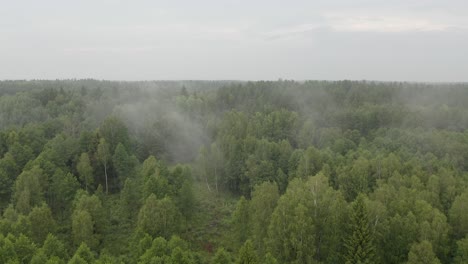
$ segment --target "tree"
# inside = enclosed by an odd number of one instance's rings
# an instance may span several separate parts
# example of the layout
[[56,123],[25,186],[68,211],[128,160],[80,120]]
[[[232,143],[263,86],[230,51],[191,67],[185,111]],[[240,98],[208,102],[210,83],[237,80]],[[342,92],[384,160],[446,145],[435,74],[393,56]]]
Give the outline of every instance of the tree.
[[271,216],[276,206],[279,197],[278,186],[274,183],[269,182],[265,182],[257,186],[256,186],[252,194],[252,198],[250,202],[250,213],[251,225],[252,233],[256,248],[258,249],[261,255],[263,255],[265,249],[264,246],[264,241],[267,237],[268,233],[268,227],[270,223]]
[[178,207],[182,214],[188,222],[191,218],[193,213],[196,210],[195,205],[196,207],[196,202],[195,198],[191,181],[188,179],[186,180],[185,180],[180,189],[177,197],[177,201]]
[[371,230],[369,224],[369,218],[364,196],[361,193],[352,204],[352,212],[350,222],[350,228],[351,234],[345,242],[345,247],[347,248],[347,252],[344,257],[346,264],[356,264],[375,263],[374,259],[375,249]]
[[[77,258],[81,259],[85,261],[85,263],[92,263],[95,261],[95,257],[93,253],[86,243],[82,242],[76,251],[71,261],[70,262],[74,263],[72,261]],[[76,262],[79,263],[81,262]]]
[[415,243],[412,245],[408,255],[408,264],[439,264],[441,263],[432,250],[432,246],[430,242],[426,240],[424,240],[419,243]]
[[15,161],[13,157],[10,153],[6,153],[2,159],[0,159],[0,197],[2,201],[9,201],[10,196],[13,188],[14,180],[18,173],[18,168]]
[[236,240],[238,242],[241,244],[245,242],[249,236],[249,220],[250,222],[249,215],[249,202],[248,202],[243,195],[237,203],[235,211],[233,212],[232,219],[233,229]]
[[312,249],[316,238],[315,226],[313,220],[315,220],[309,216],[313,215],[310,205],[310,197],[308,197],[308,190],[303,179],[297,178],[291,181],[285,194],[281,196],[271,217],[270,224],[268,230],[268,251],[272,253],[280,263],[311,263],[316,252]]
[[123,144],[119,143],[115,149],[114,155],[112,157],[112,163],[115,170],[119,179],[119,184],[121,188],[122,186],[125,181],[127,177],[131,176],[133,169],[137,162],[136,158],[133,156],[134,157],[129,156]]
[[238,255],[236,263],[239,264],[255,264],[260,263],[258,259],[258,257],[253,246],[253,244],[251,240],[247,240],[240,249]]
[[30,264],[42,264],[47,262],[48,258],[42,250],[38,250],[34,255],[31,260]]
[[42,250],[46,256],[50,258],[55,256],[61,259],[66,259],[68,258],[68,254],[64,244],[58,238],[51,234],[48,234],[47,237],[44,242],[42,248]]
[[449,212],[450,220],[453,227],[453,231],[456,238],[462,238],[468,234],[468,189],[463,192],[463,193],[456,197]]
[[43,189],[40,183],[40,179],[42,176],[42,170],[38,167],[33,167],[31,170],[23,171],[18,177],[15,183],[14,201],[15,201],[16,208],[19,212],[24,214],[28,214],[32,207],[40,204],[44,200],[43,193]]
[[128,150],[130,146],[130,139],[128,135],[128,130],[126,126],[122,120],[114,116],[109,116],[111,117],[106,118],[103,122],[99,128],[99,132],[101,136],[109,145],[109,149],[110,153],[114,153],[115,150],[118,144],[121,144]]
[[146,199],[145,203],[140,210],[138,217],[138,221],[137,225],[139,229],[153,236],[153,237],[160,236],[168,238],[173,234],[177,232],[179,228],[179,220],[180,216],[178,211],[173,201],[168,197],[158,200],[154,194],[152,194]]
[[92,218],[90,214],[85,210],[75,210],[72,216],[72,233],[73,241],[75,245],[79,245],[83,243],[88,244],[94,248],[97,244],[97,240],[94,234],[94,223]]
[[45,202],[39,207],[33,208],[29,215],[29,220],[33,228],[31,230],[32,232],[31,237],[36,244],[42,244],[46,238],[49,233],[55,232],[56,226],[55,220],[53,219],[51,210]]
[[264,259],[263,263],[266,264],[278,264],[277,260],[273,256],[269,251],[265,256]]
[[61,169],[57,169],[50,179],[51,181],[47,195],[48,197],[48,203],[55,215],[63,217],[70,214],[72,208],[71,204],[80,185],[74,175],[70,173],[64,173]]
[[[74,213],[82,211],[86,212],[91,218],[91,224],[92,232],[94,235],[92,241],[94,242],[86,242],[88,246],[94,249],[96,244],[100,241],[101,237],[105,232],[108,225],[108,220],[106,217],[103,206],[101,201],[97,195],[97,191],[95,195],[89,195],[84,191],[80,191],[76,196],[74,203]],[[87,219],[85,222],[85,229],[89,228],[87,225]]]
[[97,152],[97,156],[100,162],[103,164],[104,168],[105,176],[106,190],[106,194],[108,194],[108,178],[107,169],[108,163],[110,159],[110,155],[109,146],[104,138],[101,138],[98,147]]
[[454,260],[454,263],[459,264],[467,264],[468,262],[468,234],[466,237],[458,241],[457,242],[457,249]]
[[140,203],[141,198],[141,194],[139,190],[137,182],[131,178],[127,178],[125,181],[124,186],[120,194],[120,202],[121,214],[124,219],[134,219],[134,217],[138,215],[138,208],[140,208],[141,202]]
[[27,237],[22,234],[17,237],[15,243],[14,241],[14,245],[15,251],[21,263],[29,263],[37,249],[36,248],[35,244]]
[[77,164],[77,170],[80,177],[81,181],[85,183],[85,186],[87,192],[88,190],[88,186],[92,186],[94,182],[93,171],[88,154],[86,153],[82,153]]
[[231,257],[229,253],[223,248],[221,247],[222,248],[218,248],[218,249],[213,257],[211,261],[211,264],[227,264],[232,263]]

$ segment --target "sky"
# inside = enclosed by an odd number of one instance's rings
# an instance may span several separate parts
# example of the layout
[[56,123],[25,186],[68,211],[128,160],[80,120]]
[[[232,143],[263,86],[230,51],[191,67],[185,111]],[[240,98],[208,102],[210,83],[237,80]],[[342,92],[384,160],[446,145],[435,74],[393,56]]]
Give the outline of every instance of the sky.
[[152,1],[138,0],[40,0],[0,0],[0,79],[79,79],[86,78],[116,80],[272,80],[283,79],[306,80],[370,80],[393,81],[468,82],[468,1],[464,0],[245,0]]

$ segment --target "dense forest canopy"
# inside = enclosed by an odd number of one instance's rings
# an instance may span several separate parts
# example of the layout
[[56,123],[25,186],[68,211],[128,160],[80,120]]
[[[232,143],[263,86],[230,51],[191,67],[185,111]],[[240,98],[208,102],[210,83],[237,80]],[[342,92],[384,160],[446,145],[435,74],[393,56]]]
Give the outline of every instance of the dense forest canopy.
[[468,84],[395,83],[360,81],[292,81],[284,80],[263,82],[215,81],[163,81],[123,82],[88,80],[57,80],[53,81],[0,81],[0,263],[345,263],[468,263]]

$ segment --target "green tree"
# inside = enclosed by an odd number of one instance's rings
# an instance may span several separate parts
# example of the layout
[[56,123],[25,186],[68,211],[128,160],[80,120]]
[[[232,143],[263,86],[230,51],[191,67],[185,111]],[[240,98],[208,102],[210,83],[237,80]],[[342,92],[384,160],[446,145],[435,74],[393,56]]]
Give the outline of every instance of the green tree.
[[24,214],[28,214],[32,207],[41,203],[44,199],[43,193],[43,189],[40,183],[40,179],[42,176],[42,170],[38,167],[34,167],[30,170],[24,171],[20,174],[16,180],[15,185],[14,199],[16,208],[19,212]]
[[70,262],[75,263],[81,263],[78,261],[73,259],[81,259],[85,261],[85,263],[94,263],[95,259],[94,253],[91,250],[87,245],[86,243],[82,242],[76,251]]
[[85,210],[75,210],[72,216],[72,233],[73,241],[75,245],[79,245],[83,243],[88,244],[94,248],[97,244],[97,240],[94,234],[94,223],[92,218],[90,214]]
[[263,263],[266,264],[278,264],[277,259],[276,261],[276,257],[275,259],[272,254],[268,252],[265,256],[264,259]]
[[106,194],[108,194],[108,174],[107,172],[108,164],[111,158],[109,146],[104,138],[101,138],[97,149],[97,157],[104,167],[105,180],[106,188]]
[[44,242],[42,248],[43,253],[48,257],[50,258],[55,256],[61,259],[67,259],[68,255],[67,250],[63,242],[58,239],[58,238],[51,234],[48,234],[47,237]]
[[344,257],[346,264],[355,264],[374,263],[375,245],[374,247],[372,232],[369,225],[369,218],[364,195],[360,194],[352,204],[352,212],[350,222],[350,229],[351,233],[345,242],[345,247],[347,248],[347,252]]
[[279,193],[277,185],[274,183],[268,182],[264,182],[253,189],[252,198],[250,202],[250,212],[251,226],[253,238],[256,247],[259,251],[262,256],[265,250],[264,241],[268,235],[268,227],[270,223],[271,216],[276,206],[277,202],[279,198]]
[[[0,196],[1,200],[6,202],[10,200],[10,196],[12,192],[15,178],[18,175],[19,171],[15,161],[13,157],[10,153],[6,153],[2,159],[0,159]],[[1,207],[1,202],[0,205]]]
[[467,264],[468,262],[468,234],[466,237],[458,241],[457,242],[457,249],[454,260],[454,263],[459,264]]
[[51,181],[47,195],[48,197],[48,203],[53,211],[55,215],[59,216],[64,217],[69,215],[72,209],[72,202],[74,198],[76,193],[80,186],[76,178],[73,174],[69,173],[64,173],[61,169],[57,169],[51,178]]
[[178,193],[177,199],[177,203],[178,207],[182,214],[185,218],[185,220],[190,221],[193,214],[196,209],[196,199],[193,190],[192,182],[188,179],[184,181],[184,182]]
[[37,249],[35,244],[27,237],[22,234],[17,237],[15,243],[14,241],[14,245],[15,251],[21,263],[29,263]]
[[242,196],[238,202],[237,203],[236,208],[232,215],[232,219],[233,229],[236,240],[238,243],[242,244],[246,241],[249,236],[250,217],[249,214],[249,202]]
[[167,238],[178,231],[179,227],[179,222],[180,216],[178,211],[173,201],[168,197],[158,200],[154,194],[152,194],[146,199],[145,203],[140,210],[138,217],[138,221],[137,225],[139,229],[153,236],[153,237],[160,236]]
[[439,264],[441,263],[439,259],[437,257],[432,250],[432,246],[430,242],[426,240],[421,241],[423,242],[413,244],[408,254],[408,264]]
[[228,264],[232,263],[232,259],[230,255],[225,249],[221,247],[222,248],[218,248],[216,252],[211,261],[211,264]]
[[31,260],[30,264],[42,264],[47,262],[48,258],[42,250],[38,250],[34,255]]
[[115,150],[118,144],[121,144],[128,150],[130,146],[130,139],[128,134],[128,130],[126,126],[122,120],[114,116],[110,116],[104,120],[99,128],[99,133],[105,140],[109,145],[109,149],[110,153],[114,153]]
[[253,244],[251,240],[247,240],[240,249],[238,255],[236,263],[239,264],[255,264],[260,263],[256,252],[253,246]]
[[130,177],[135,166],[137,162],[136,158],[134,157],[129,156],[123,144],[119,143],[115,149],[114,155],[112,157],[112,161],[113,167],[114,167],[118,177],[121,188],[127,177]]
[[299,263],[310,263],[313,259],[315,252],[310,248],[313,248],[316,237],[315,227],[313,221],[311,209],[309,206],[310,200],[307,196],[308,191],[303,179],[297,178],[291,181],[285,194],[281,196],[275,209],[271,217],[270,224],[268,230],[268,251],[275,255],[278,261],[282,263],[298,262]]
[[141,193],[139,191],[139,186],[137,182],[131,178],[127,178],[125,181],[124,186],[120,194],[120,204],[121,214],[124,219],[134,219],[138,214],[138,209],[140,206]]
[[85,185],[86,191],[88,191],[88,187],[90,187],[93,185],[94,181],[93,173],[93,169],[91,165],[89,157],[87,153],[82,153],[77,164],[77,170],[81,180]]
[[54,233],[56,229],[56,223],[52,216],[52,212],[45,202],[39,207],[33,208],[29,215],[29,220],[31,224],[32,228],[31,237],[36,244],[42,244],[46,238],[49,233]]
[[462,238],[468,234],[468,189],[463,192],[463,193],[456,197],[449,212],[450,220],[453,230],[454,234],[457,239]]

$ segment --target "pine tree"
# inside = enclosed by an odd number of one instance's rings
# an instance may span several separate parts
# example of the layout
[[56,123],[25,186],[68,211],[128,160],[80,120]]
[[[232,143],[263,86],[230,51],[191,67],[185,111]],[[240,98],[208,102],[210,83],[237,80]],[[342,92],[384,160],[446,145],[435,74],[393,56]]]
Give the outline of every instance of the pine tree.
[[370,229],[367,209],[365,204],[364,195],[360,194],[353,203],[352,208],[350,229],[351,233],[347,240],[345,241],[345,245],[347,252],[344,257],[345,263],[348,264],[368,264],[375,263],[374,258],[375,248],[373,244],[373,240],[372,233]]

